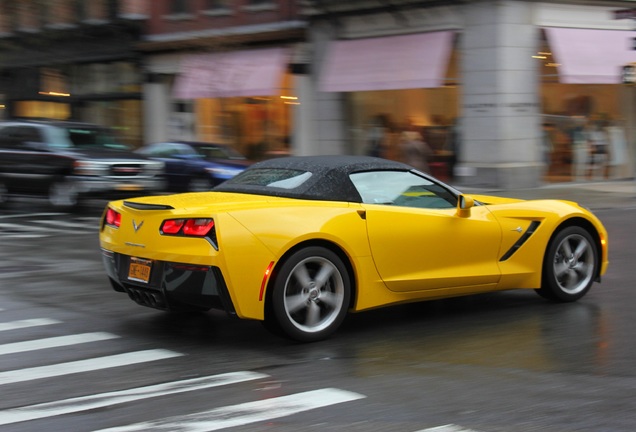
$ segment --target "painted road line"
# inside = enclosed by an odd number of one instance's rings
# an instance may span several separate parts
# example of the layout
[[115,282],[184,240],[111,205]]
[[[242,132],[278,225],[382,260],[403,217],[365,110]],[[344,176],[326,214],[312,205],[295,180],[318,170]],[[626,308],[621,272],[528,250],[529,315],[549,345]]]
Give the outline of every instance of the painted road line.
[[0,374],[0,385],[9,384],[39,379],[55,377],[73,374],[117,367],[171,358],[183,355],[172,351],[159,349],[154,349],[95,358],[84,360],[56,364],[2,372]]
[[34,340],[0,345],[0,355],[20,353],[50,348],[63,347],[85,343],[101,341],[118,338],[119,336],[113,334],[102,332],[95,332],[91,333],[87,333]]
[[48,237],[52,235],[52,233],[44,234],[32,234],[26,233],[18,234],[12,233],[14,234],[4,234],[0,231],[0,237],[4,240],[28,239]]
[[416,432],[479,432],[475,430],[463,428],[459,426],[451,424],[447,425],[429,428],[418,431]]
[[174,431],[185,432],[207,432],[264,421],[287,416],[310,410],[364,398],[365,396],[357,393],[331,388],[311,391],[224,407],[189,415],[177,416],[155,421],[145,422],[126,426],[104,429],[98,432]]
[[268,378],[268,375],[254,372],[242,371],[178,381],[155,385],[99,394],[28,406],[0,411],[0,426],[9,424],[90,410],[146,399],[233,384],[253,380]]
[[55,227],[72,228],[84,229],[93,231],[99,229],[98,219],[95,219],[95,221],[91,223],[84,222],[80,221],[70,221],[48,220],[38,220],[30,221],[33,223]]
[[0,216],[0,219],[6,219],[25,218],[30,219],[39,217],[60,216],[68,214],[66,213],[61,213],[57,212],[53,213],[54,212],[51,212],[47,213],[32,213],[22,214],[8,215],[4,215]]
[[31,319],[0,323],[0,331],[5,331],[18,329],[22,329],[32,327],[48,325],[57,324],[62,322],[52,319],[42,318],[40,319]]
[[11,223],[0,223],[0,230],[5,229],[10,232],[35,232],[50,233],[51,229],[47,227],[36,226],[32,225]]

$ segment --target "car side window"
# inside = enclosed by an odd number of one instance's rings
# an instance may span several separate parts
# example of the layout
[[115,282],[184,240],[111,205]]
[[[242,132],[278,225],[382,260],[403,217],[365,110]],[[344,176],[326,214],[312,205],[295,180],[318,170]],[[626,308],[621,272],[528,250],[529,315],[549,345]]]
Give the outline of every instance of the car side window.
[[44,142],[37,128],[28,126],[8,126],[0,129],[0,146],[3,148],[20,149],[24,149],[27,142]]
[[24,127],[15,128],[20,131],[17,133],[22,145],[29,142],[34,143],[39,143],[44,141],[37,127],[25,126]]
[[418,208],[442,209],[453,208],[457,205],[457,197],[441,185],[409,171],[369,171],[350,174],[350,178],[361,197],[363,203],[389,205]]

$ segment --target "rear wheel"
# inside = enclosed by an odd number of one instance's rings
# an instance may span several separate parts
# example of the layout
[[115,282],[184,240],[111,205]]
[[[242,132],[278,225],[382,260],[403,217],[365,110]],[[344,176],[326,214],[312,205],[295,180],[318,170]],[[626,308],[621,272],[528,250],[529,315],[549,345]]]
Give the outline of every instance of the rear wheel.
[[596,245],[591,235],[583,228],[576,226],[570,226],[557,233],[548,246],[544,259],[542,287],[536,291],[542,296],[549,299],[564,302],[570,302],[575,301],[584,296],[593,284],[596,273],[597,275],[598,254]]
[[48,199],[51,205],[56,208],[68,210],[77,208],[79,205],[79,192],[76,185],[72,181],[63,178],[55,180],[50,186],[48,193]]
[[266,327],[282,331],[285,335],[297,341],[306,342],[321,340],[332,334],[340,325],[346,316],[351,294],[351,286],[347,268],[337,254],[323,247],[313,246],[298,250],[283,263],[275,278],[271,301],[272,315],[266,318],[276,322],[268,322]]

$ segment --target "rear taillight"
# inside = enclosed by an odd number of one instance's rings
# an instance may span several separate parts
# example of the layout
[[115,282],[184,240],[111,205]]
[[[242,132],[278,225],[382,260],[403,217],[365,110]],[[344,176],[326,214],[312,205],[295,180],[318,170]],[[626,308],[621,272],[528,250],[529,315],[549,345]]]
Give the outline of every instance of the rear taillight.
[[194,218],[192,219],[175,219],[165,220],[162,224],[160,230],[161,234],[166,235],[188,236],[197,237],[207,237],[214,228],[214,220],[210,218]]
[[121,214],[110,208],[108,208],[106,212],[105,219],[105,224],[112,227],[117,228],[119,228],[121,224]]

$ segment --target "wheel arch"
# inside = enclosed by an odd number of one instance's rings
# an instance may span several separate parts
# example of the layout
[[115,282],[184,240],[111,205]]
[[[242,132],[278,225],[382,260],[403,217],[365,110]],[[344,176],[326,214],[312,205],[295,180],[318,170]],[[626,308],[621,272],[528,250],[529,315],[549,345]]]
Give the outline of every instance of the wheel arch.
[[[596,265],[594,280],[598,282],[599,280],[603,258],[601,239],[597,229],[590,221],[582,217],[572,217],[562,222],[553,232],[547,244],[544,252],[544,256],[549,246],[560,231],[572,226],[577,226],[587,231],[592,237],[597,248]],[[543,274],[543,267],[542,272]]]
[[308,247],[315,246],[324,247],[337,255],[341,259],[347,270],[351,289],[350,301],[347,307],[349,309],[355,305],[358,290],[357,287],[357,279],[350,258],[340,246],[328,240],[322,239],[312,239],[301,242],[295,245],[284,253],[275,265],[268,280],[265,295],[265,303],[264,307],[266,316],[272,312],[271,308],[272,302],[271,298],[273,294],[273,287],[279,270],[289,257],[299,250]]

